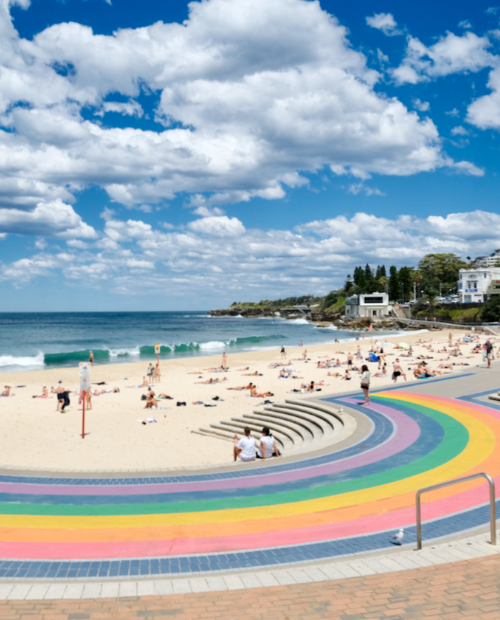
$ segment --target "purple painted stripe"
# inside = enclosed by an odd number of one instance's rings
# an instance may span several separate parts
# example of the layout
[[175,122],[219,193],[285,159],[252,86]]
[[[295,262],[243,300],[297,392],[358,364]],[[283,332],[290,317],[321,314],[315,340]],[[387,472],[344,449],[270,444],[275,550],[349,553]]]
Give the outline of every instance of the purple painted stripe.
[[[364,466],[374,463],[403,451],[418,439],[420,432],[420,428],[416,422],[406,414],[385,405],[373,404],[371,408],[388,417],[395,425],[397,430],[391,438],[383,444],[373,449],[342,460],[319,466],[272,474],[258,475],[241,479],[228,479],[189,483],[115,486],[77,486],[67,485],[61,486],[26,484],[0,484],[0,493],[30,494],[65,495],[85,496],[89,495],[100,496],[110,495],[117,496],[139,495],[168,493],[179,493],[191,491],[202,491],[252,487],[277,484],[345,471],[352,468]],[[355,399],[345,399],[346,402],[359,402]]]

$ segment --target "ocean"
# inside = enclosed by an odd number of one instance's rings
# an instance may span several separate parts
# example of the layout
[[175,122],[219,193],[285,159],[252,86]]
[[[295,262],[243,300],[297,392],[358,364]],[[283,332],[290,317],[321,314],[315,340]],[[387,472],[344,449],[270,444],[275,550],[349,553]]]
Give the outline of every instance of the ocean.
[[[210,317],[202,312],[184,312],[17,313],[0,313],[0,372],[9,372],[57,367],[72,367],[83,361],[88,361],[90,349],[94,354],[94,363],[99,364],[155,360],[154,347],[156,342],[161,344],[160,358],[167,359],[185,356],[198,356],[277,348],[298,346],[302,339],[304,346],[333,342],[336,338],[340,341],[350,341],[360,336],[359,332],[339,330],[332,328],[319,328],[303,319],[288,320],[276,318]],[[377,336],[394,333],[377,331]]]

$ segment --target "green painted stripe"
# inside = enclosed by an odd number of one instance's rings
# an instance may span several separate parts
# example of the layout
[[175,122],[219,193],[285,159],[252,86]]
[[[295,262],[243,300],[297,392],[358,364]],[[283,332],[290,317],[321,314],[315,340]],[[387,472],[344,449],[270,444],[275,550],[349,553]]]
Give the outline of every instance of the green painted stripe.
[[[469,440],[468,430],[454,418],[435,410],[417,404],[404,402],[404,406],[417,411],[432,418],[441,425],[444,431],[444,438],[438,447],[428,454],[412,462],[381,473],[366,476],[357,480],[340,481],[298,491],[294,490],[267,495],[258,495],[250,497],[164,503],[87,506],[61,505],[52,505],[0,504],[0,514],[71,516],[107,516],[153,514],[174,514],[194,512],[204,512],[285,504],[334,496],[392,483],[433,469],[453,459],[465,449]],[[388,399],[394,405],[395,399]]]

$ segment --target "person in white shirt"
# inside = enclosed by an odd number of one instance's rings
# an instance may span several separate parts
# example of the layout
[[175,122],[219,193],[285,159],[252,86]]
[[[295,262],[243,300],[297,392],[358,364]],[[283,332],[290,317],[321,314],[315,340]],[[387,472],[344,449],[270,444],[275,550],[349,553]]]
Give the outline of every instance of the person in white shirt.
[[361,378],[361,387],[365,396],[365,405],[368,405],[370,402],[369,390],[370,386],[370,373],[368,369],[367,365],[363,365],[361,369],[362,373]]
[[257,459],[265,459],[273,457],[273,456],[278,457],[282,456],[277,446],[274,438],[271,434],[270,430],[267,426],[262,429],[262,436],[260,440],[260,445],[257,454]]
[[245,426],[244,431],[245,436],[238,440],[238,435],[235,433],[234,440],[234,446],[233,451],[234,461],[237,461],[239,456],[241,462],[248,462],[256,460],[256,440],[251,435],[251,429]]

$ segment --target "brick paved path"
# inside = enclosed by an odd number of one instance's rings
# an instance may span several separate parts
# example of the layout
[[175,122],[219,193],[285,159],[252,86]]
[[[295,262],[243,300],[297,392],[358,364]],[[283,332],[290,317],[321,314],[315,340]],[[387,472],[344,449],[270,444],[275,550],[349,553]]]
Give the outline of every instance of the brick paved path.
[[500,555],[454,563],[381,575],[315,583],[210,593],[92,600],[0,601],[0,620],[103,620],[116,618],[120,620],[160,620],[170,618],[174,620],[225,619],[272,620],[379,620],[387,618],[393,620],[410,620],[428,618],[447,620],[470,618],[474,620],[498,620],[500,616]]

